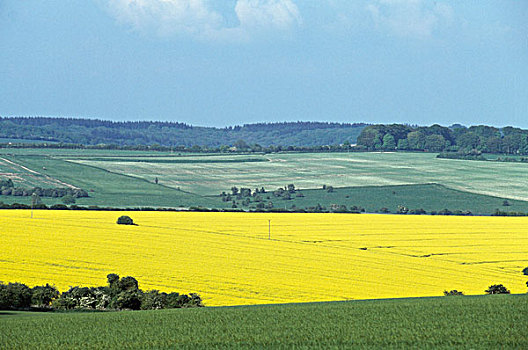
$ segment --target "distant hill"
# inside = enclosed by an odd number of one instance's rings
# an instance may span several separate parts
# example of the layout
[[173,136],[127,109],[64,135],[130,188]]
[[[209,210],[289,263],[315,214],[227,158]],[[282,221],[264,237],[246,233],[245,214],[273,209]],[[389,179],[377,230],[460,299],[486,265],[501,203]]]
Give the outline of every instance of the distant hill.
[[121,146],[146,145],[158,144],[164,146],[201,146],[214,147],[240,145],[252,145],[257,144],[264,147],[275,146],[313,146],[342,144],[346,142],[354,144],[359,134],[367,124],[360,123],[294,122],[249,124],[224,128],[204,127],[196,127],[184,123],[151,121],[130,121],[122,122],[92,119],[37,117],[0,117],[0,138],[12,139],[12,142],[27,140],[35,140],[89,145],[106,144],[113,144]]

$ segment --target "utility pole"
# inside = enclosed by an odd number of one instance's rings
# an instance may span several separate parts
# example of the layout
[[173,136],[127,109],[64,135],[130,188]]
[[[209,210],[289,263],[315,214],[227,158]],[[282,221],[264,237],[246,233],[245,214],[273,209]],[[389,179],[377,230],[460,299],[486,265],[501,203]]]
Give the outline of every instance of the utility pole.
[[268,220],[268,238],[270,241],[271,237],[271,220]]
[[31,197],[31,220],[33,217],[33,212],[35,204],[37,200],[37,194],[35,193],[33,193]]

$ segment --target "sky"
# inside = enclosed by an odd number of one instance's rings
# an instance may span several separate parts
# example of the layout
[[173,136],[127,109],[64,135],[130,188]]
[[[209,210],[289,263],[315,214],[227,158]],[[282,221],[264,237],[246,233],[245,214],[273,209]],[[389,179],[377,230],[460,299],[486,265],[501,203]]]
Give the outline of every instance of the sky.
[[183,122],[194,125],[219,127],[259,122],[314,121],[382,123],[487,125],[528,127],[528,0],[467,0],[463,1],[395,0],[41,0],[0,0],[0,116],[57,116],[123,120],[158,120]]

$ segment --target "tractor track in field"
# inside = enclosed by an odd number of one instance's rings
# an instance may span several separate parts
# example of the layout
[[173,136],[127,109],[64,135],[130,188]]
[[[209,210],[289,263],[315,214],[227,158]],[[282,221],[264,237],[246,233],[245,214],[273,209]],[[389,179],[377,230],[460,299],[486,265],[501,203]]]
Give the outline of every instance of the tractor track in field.
[[62,181],[37,171],[31,169],[27,167],[7,159],[0,156],[0,162],[9,168],[14,170],[19,172],[17,173],[12,173],[15,177],[23,179],[25,177],[22,175],[24,172],[28,173],[27,176],[31,178],[38,178],[40,177],[44,179],[43,183],[44,182],[50,185],[58,185],[69,188],[74,189],[80,189],[80,188],[71,184]]

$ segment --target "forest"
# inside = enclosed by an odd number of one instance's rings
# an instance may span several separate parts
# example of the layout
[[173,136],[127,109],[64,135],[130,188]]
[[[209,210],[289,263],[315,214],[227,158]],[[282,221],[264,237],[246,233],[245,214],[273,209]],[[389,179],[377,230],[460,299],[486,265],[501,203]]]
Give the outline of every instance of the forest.
[[300,122],[265,123],[250,124],[221,128],[193,126],[184,123],[174,122],[148,121],[127,121],[123,122],[91,119],[38,117],[0,117],[0,138],[12,139],[13,144],[28,140],[56,143],[84,145],[115,145],[119,146],[156,145],[172,147],[190,147],[194,146],[205,147],[235,146],[241,149],[252,147],[287,146],[312,146],[340,144],[345,142],[354,143],[357,137],[366,124],[358,123]]

